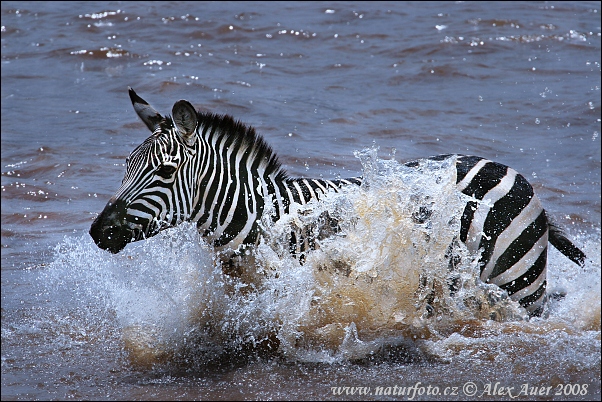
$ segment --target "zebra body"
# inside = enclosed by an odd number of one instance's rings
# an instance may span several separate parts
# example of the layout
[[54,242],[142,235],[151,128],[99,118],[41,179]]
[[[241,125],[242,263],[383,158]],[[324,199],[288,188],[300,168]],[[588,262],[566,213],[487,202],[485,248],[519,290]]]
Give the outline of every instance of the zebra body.
[[[186,100],[175,102],[171,116],[162,116],[130,88],[129,93],[134,109],[153,134],[133,151],[127,159],[125,175],[121,186],[91,226],[90,234],[99,247],[114,253],[121,251],[128,243],[153,236],[164,229],[185,221],[196,222],[199,230],[218,249],[230,248],[234,251],[241,246],[256,244],[260,237],[260,221],[268,201],[272,203],[276,221],[288,212],[292,203],[304,204],[333,190],[338,192],[342,186],[361,185],[362,178],[334,180],[295,178],[288,177],[271,149],[255,131],[228,116],[199,112]],[[544,210],[526,179],[509,167],[482,158],[459,155],[456,163],[458,189],[475,199],[467,203],[462,217],[460,239],[473,253],[480,250],[481,280],[499,285],[531,313],[537,315],[545,301],[547,240],[576,263],[583,264],[585,256],[557,228],[550,226]],[[306,239],[292,239],[292,251],[297,252],[312,244]],[[430,159],[441,160],[452,155],[442,155]]]

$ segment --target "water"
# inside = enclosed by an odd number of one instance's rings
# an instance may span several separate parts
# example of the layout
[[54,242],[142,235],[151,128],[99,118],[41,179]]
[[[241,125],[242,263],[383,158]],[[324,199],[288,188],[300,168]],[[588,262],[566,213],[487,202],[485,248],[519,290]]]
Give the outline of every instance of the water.
[[[465,399],[476,384],[475,400],[490,396],[497,381],[517,396],[526,383],[544,399],[600,399],[600,85],[600,6],[599,2],[511,3],[250,3],[2,2],[2,399],[411,399],[396,388],[420,384],[413,399]],[[291,176],[349,177],[364,173],[372,184],[368,189],[327,199],[289,217],[310,222],[325,210],[338,215],[348,235],[324,242],[303,267],[281,251],[283,227],[276,225],[257,253],[255,266],[242,281],[224,275],[213,255],[192,227],[185,225],[111,255],[96,248],[86,231],[120,183],[127,154],[149,134],[131,108],[126,86],[131,86],[162,113],[169,113],[174,102],[183,98],[202,108],[231,115],[256,128],[273,147]],[[549,258],[549,287],[568,292],[566,298],[551,305],[548,319],[522,320],[522,312],[494,289],[474,282],[469,260],[462,268],[463,294],[455,297],[440,290],[434,316],[425,319],[424,292],[418,288],[421,273],[434,285],[444,280],[440,256],[455,228],[452,218],[461,203],[451,189],[453,171],[443,166],[426,166],[423,175],[406,175],[398,162],[441,153],[477,154],[509,165],[528,177],[545,207],[590,259],[581,269],[552,249]],[[433,228],[418,227],[410,217],[426,194],[434,197]],[[278,352],[269,351],[277,337]]]

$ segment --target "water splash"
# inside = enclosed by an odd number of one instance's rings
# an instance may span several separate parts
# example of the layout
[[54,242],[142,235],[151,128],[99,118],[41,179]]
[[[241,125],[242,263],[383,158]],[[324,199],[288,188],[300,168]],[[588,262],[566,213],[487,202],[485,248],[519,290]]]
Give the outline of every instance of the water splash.
[[[296,206],[274,225],[267,216],[263,222],[265,237],[249,258],[243,276],[225,275],[221,260],[191,224],[182,224],[145,241],[130,244],[117,256],[98,249],[87,235],[80,238],[67,238],[55,249],[56,259],[45,273],[44,281],[56,290],[69,289],[65,303],[91,306],[85,318],[90,331],[103,326],[112,328],[99,333],[118,338],[135,367],[151,367],[157,364],[201,364],[222,359],[224,355],[260,349],[274,351],[294,361],[333,362],[368,358],[400,345],[415,355],[424,353],[444,359],[458,357],[467,348],[484,353],[499,354],[501,346],[490,345],[491,337],[497,337],[499,345],[510,343],[509,333],[523,333],[553,341],[545,335],[553,332],[558,339],[583,330],[600,334],[600,306],[588,300],[600,300],[599,260],[589,261],[582,279],[575,280],[577,268],[552,254],[550,281],[569,291],[566,300],[550,305],[550,318],[525,321],[526,312],[497,287],[480,282],[475,257],[456,239],[466,198],[455,189],[456,173],[454,156],[440,161],[424,160],[411,167],[377,157],[375,148],[356,153],[364,168],[365,184],[327,195],[304,206]],[[303,265],[289,253],[288,242],[291,231],[308,229],[329,235],[318,236],[317,249],[306,253]],[[593,240],[585,240],[587,254],[595,256],[600,234]],[[450,269],[450,252],[457,263]]]

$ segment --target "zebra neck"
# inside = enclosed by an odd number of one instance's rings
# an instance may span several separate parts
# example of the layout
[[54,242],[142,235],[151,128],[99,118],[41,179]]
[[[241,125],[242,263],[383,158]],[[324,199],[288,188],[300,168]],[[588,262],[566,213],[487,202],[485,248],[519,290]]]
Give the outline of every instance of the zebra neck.
[[193,214],[191,219],[215,246],[236,248],[241,244],[253,244],[258,237],[258,222],[262,216],[264,207],[264,197],[269,194],[275,183],[286,181],[287,177],[272,149],[257,135],[252,127],[248,127],[234,120],[230,117],[211,114],[199,114],[198,134],[200,138],[200,151],[197,155],[199,165]]
[[362,178],[355,178],[334,180],[299,178],[287,178],[283,180],[276,181],[267,179],[267,188],[268,194],[272,195],[272,198],[275,209],[275,220],[277,220],[284,214],[289,212],[290,204],[295,203],[303,205],[314,199],[319,199],[331,190],[338,192],[343,187],[349,185],[361,185]]
[[338,192],[342,185],[361,184],[361,179],[327,180],[321,179],[289,178],[283,169],[274,152],[255,131],[252,127],[244,125],[228,116],[199,113],[198,134],[201,140],[201,149],[198,154],[200,169],[197,185],[197,192],[192,220],[196,222],[201,232],[220,248],[236,248],[242,244],[254,244],[259,236],[259,223],[264,213],[266,196],[271,199],[275,212],[275,221],[288,212],[290,205],[295,202],[302,205],[325,194],[332,189]]

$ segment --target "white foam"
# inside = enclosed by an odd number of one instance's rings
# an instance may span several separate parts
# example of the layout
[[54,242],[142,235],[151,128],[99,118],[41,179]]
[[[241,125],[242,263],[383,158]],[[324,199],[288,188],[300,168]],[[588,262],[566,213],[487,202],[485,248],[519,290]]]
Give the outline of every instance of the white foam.
[[[450,292],[447,250],[459,231],[460,219],[466,200],[456,189],[455,158],[439,161],[425,161],[411,168],[390,160],[378,159],[375,148],[357,154],[364,167],[365,183],[359,188],[351,186],[340,193],[331,193],[304,206],[293,206],[290,213],[274,224],[265,219],[266,237],[254,252],[244,275],[239,278],[223,274],[220,260],[200,236],[194,224],[182,224],[145,241],[132,244],[116,256],[98,249],[87,235],[77,238],[68,238],[56,249],[56,258],[48,271],[49,286],[72,289],[81,305],[101,306],[109,313],[99,322],[116,326],[133,361],[142,365],[171,360],[184,350],[200,357],[263,342],[277,336],[281,353],[293,360],[328,362],[366,357],[377,352],[384,344],[408,341],[424,342],[429,352],[444,357],[458,354],[458,346],[468,343],[466,334],[458,335],[460,329],[481,322],[477,329],[504,337],[504,331],[540,334],[546,329],[570,326],[575,331],[600,331],[600,232],[577,237],[576,241],[591,258],[583,270],[558,253],[550,252],[550,288],[565,288],[568,294],[565,300],[550,304],[550,318],[525,322],[525,311],[496,286],[483,284],[478,278],[475,258],[461,245],[454,251],[463,259],[453,272],[459,285],[457,292]],[[319,249],[307,253],[304,265],[288,253],[287,239],[292,227],[324,225],[324,211],[338,222],[341,232],[318,241]],[[472,340],[480,345],[487,341],[476,335]]]

